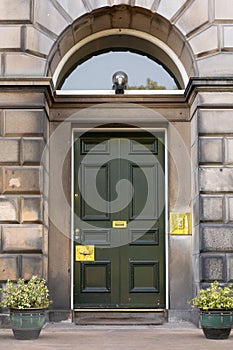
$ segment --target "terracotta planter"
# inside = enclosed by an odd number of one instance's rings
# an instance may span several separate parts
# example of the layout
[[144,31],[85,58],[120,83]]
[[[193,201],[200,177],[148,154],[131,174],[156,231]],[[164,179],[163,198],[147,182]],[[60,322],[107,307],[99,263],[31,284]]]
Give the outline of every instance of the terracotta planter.
[[46,309],[10,309],[10,321],[13,333],[16,339],[22,340],[26,340],[37,339],[39,336],[42,328],[45,322],[46,314]]
[[231,310],[207,310],[209,311],[200,310],[200,320],[201,326],[206,337],[206,338],[211,339],[226,339],[229,337],[231,330],[233,322],[233,311]]

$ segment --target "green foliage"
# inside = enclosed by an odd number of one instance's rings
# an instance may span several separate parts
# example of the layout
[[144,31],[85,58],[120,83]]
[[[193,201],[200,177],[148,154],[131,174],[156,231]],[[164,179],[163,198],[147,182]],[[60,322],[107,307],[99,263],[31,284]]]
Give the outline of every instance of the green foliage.
[[192,299],[189,303],[194,307],[204,310],[217,309],[233,309],[233,293],[232,284],[229,284],[229,285],[225,287],[221,287],[218,282],[219,281],[216,281],[212,283],[211,284],[208,288],[200,290],[198,295]]
[[45,280],[41,279],[36,276],[32,276],[32,278],[26,284],[23,278],[18,279],[17,283],[11,282],[13,281],[8,280],[4,288],[0,288],[0,292],[2,293],[2,299],[0,303],[0,306],[8,308],[16,308],[20,309],[35,308],[46,308],[53,302],[49,300],[49,291]]
[[166,87],[164,86],[159,86],[157,82],[152,80],[149,78],[147,78],[147,83],[146,85],[134,86],[127,86],[127,90],[166,90]]

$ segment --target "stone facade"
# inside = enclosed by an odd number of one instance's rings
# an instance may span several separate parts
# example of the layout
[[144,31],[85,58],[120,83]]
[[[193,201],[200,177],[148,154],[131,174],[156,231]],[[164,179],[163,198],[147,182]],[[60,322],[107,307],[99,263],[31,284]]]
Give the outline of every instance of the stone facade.
[[[177,194],[176,164],[169,160],[168,189],[169,197],[168,214],[173,211],[187,211],[192,213],[193,221],[192,236],[181,237],[168,235],[168,308],[182,318],[182,312],[189,310],[186,301],[201,286],[216,280],[226,283],[233,281],[233,257],[232,253],[233,231],[233,137],[233,109],[232,105],[233,87],[233,38],[233,9],[232,0],[93,0],[70,1],[62,0],[1,0],[0,9],[0,283],[23,276],[28,279],[33,273],[48,278],[54,300],[54,309],[65,310],[69,313],[71,294],[71,266],[70,215],[67,210],[64,221],[65,237],[47,215],[57,209],[58,215],[62,216],[63,208],[58,208],[60,194],[50,186],[53,178],[48,156],[41,158],[46,144],[53,130],[74,113],[99,103],[130,102],[152,109],[166,118],[170,145],[172,147],[175,140],[170,132],[171,126],[178,130],[190,154],[192,167],[182,180],[184,187],[183,193]],[[182,89],[179,95],[159,96],[130,96],[67,97],[56,94],[56,89],[77,60],[85,59],[95,54],[95,47],[111,50],[112,45],[139,50],[160,60],[174,76]],[[84,123],[82,114],[80,119],[67,123],[65,135],[59,147],[70,140],[73,123]],[[186,168],[177,148],[177,162],[185,175]],[[65,166],[67,178],[71,179],[70,166],[71,160],[68,156]],[[71,199],[70,180],[64,185],[67,198]],[[188,204],[184,193],[191,193]],[[112,35],[111,46],[108,40],[108,35]],[[182,256],[182,264],[176,259]],[[59,288],[62,280],[65,288]]]

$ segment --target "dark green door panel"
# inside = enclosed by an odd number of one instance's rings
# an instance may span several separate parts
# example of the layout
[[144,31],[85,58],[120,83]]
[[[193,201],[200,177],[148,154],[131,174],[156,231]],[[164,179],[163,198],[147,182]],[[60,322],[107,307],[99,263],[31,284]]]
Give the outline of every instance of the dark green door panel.
[[[155,136],[148,133],[106,133],[102,136],[98,133],[90,133],[76,139],[74,150],[74,211],[75,245],[95,245],[95,261],[74,262],[74,307],[117,308],[165,308],[165,256],[164,173],[164,156],[163,133],[158,132]],[[127,221],[127,228],[112,228],[113,221]]]

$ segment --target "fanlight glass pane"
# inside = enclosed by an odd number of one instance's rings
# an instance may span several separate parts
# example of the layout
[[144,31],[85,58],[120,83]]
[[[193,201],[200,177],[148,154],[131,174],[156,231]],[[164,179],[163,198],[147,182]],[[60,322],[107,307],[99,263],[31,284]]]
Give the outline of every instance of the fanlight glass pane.
[[112,76],[117,71],[124,71],[128,76],[128,86],[132,89],[144,89],[149,90],[153,89],[149,83],[148,85],[148,78],[152,84],[156,82],[159,88],[156,88],[156,83],[154,89],[162,89],[173,90],[178,88],[172,76],[159,64],[145,56],[139,54],[128,52],[110,52],[102,54],[93,57],[76,67],[65,80],[60,90],[112,90]]

